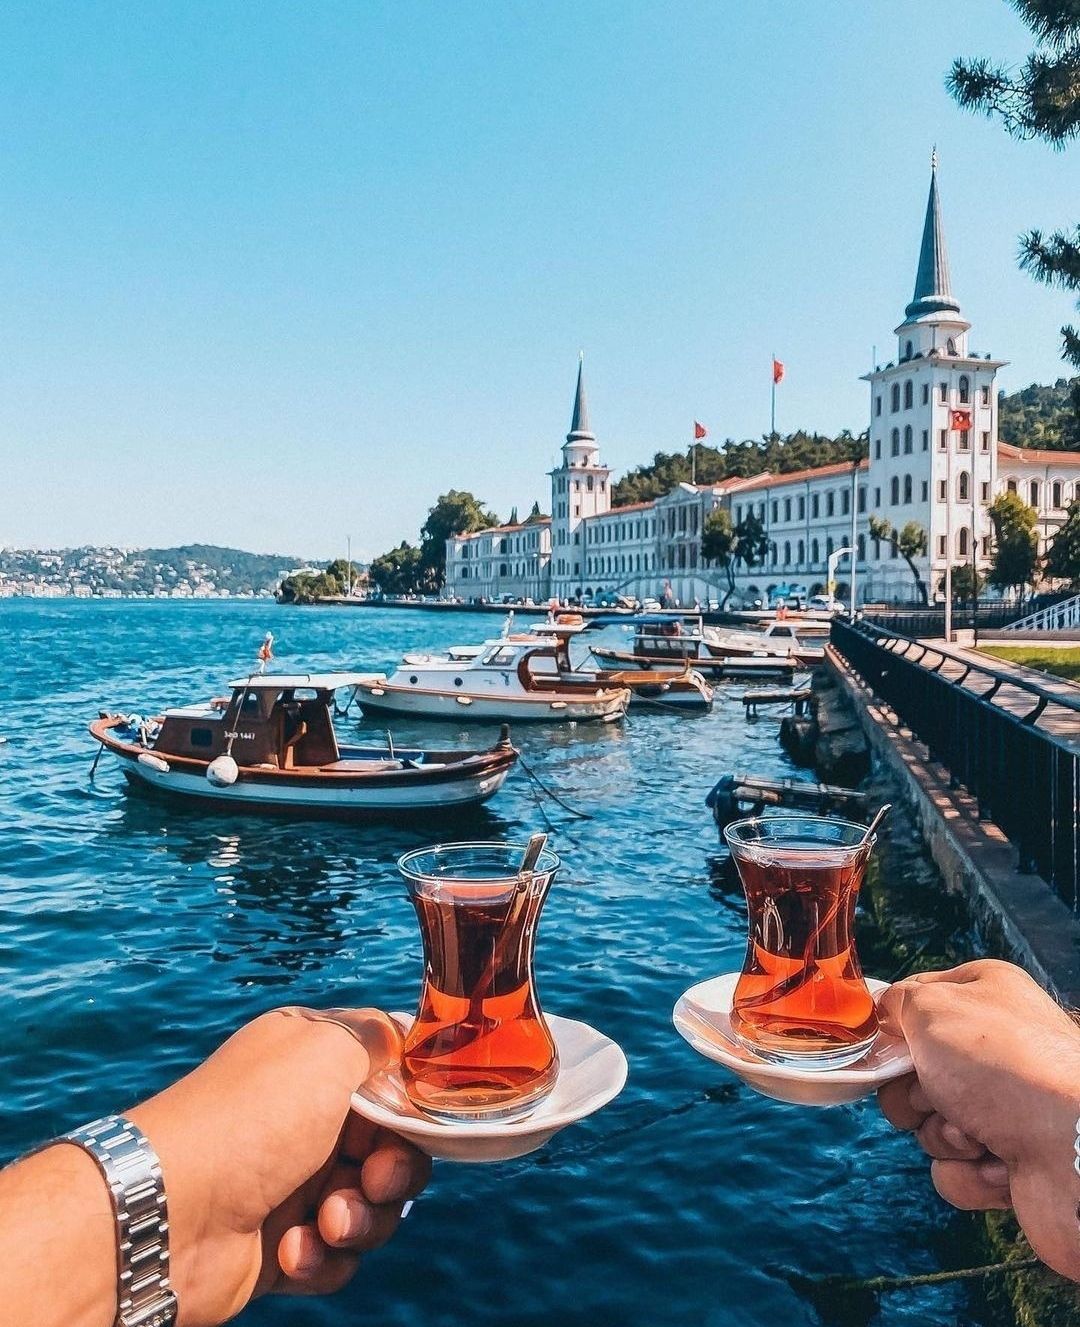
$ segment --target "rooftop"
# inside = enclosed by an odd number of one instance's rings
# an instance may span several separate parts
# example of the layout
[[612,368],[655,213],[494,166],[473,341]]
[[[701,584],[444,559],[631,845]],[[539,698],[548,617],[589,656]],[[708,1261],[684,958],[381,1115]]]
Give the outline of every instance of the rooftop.
[[998,440],[998,455],[1006,458],[1047,465],[1057,464],[1071,466],[1080,466],[1080,451],[1029,448],[1017,446]]

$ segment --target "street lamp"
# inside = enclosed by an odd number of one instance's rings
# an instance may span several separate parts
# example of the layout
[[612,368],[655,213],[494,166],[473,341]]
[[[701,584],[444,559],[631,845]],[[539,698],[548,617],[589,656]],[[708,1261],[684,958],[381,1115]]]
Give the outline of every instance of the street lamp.
[[[854,586],[855,546],[843,546],[830,553],[827,560],[827,589],[830,599],[834,598],[837,566],[841,557],[851,554],[852,558],[852,584]],[[854,600],[852,600],[852,619],[854,616]]]

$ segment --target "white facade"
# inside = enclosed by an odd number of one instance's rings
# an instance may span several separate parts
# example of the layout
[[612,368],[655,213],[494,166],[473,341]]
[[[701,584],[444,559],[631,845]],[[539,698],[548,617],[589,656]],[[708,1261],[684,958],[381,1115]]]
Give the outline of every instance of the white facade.
[[[934,162],[913,296],[896,331],[897,357],[864,377],[870,388],[869,459],[786,474],[766,474],[704,486],[683,483],[653,502],[611,507],[611,474],[589,425],[582,370],[579,366],[573,416],[560,467],[552,471],[551,528],[532,529],[530,549],[517,552],[512,542],[523,527],[505,527],[447,541],[447,589],[463,598],[591,599],[612,593],[662,600],[667,592],[684,607],[721,599],[729,586],[726,573],[707,564],[700,554],[703,523],[712,509],[726,507],[736,525],[751,511],[764,525],[770,548],[763,564],[738,569],[734,587],[740,596],[765,598],[776,586],[799,586],[812,595],[827,588],[829,555],[855,543],[858,600],[910,603],[917,595],[912,573],[893,542],[870,537],[870,516],[886,518],[897,533],[912,521],[926,533],[927,550],[915,564],[931,598],[940,597],[945,568],[971,565],[973,545],[981,569],[989,563],[991,526],[987,509],[998,493],[1013,487],[1037,512],[1041,552],[1075,500],[1080,500],[1080,453],[1021,449],[998,441],[996,372],[1005,362],[969,349],[969,326],[951,289]],[[841,593],[850,584],[851,564],[846,557],[836,571]]]

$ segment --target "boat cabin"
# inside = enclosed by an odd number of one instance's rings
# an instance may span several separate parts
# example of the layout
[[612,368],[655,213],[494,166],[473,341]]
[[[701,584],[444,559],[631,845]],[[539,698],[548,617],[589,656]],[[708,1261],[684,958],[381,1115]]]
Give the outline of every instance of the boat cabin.
[[289,769],[333,764],[341,758],[331,716],[334,692],[356,684],[357,674],[335,674],[264,675],[229,683],[231,695],[206,707],[189,707],[166,710],[153,749],[164,754],[210,761],[225,751],[230,735],[235,734],[231,751],[238,765]]

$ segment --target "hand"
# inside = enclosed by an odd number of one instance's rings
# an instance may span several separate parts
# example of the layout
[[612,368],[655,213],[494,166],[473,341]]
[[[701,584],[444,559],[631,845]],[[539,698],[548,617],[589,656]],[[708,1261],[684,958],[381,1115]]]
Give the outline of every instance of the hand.
[[397,1137],[378,1130],[348,1110],[352,1091],[400,1050],[401,1034],[388,1017],[373,1010],[320,1012],[288,1008],[263,1015],[244,1027],[187,1077],[128,1114],[144,1131],[161,1158],[169,1208],[173,1284],[180,1304],[179,1327],[208,1327],[233,1317],[250,1299],[265,1293],[314,1294],[338,1291],[354,1274],[362,1253],[385,1244],[398,1224],[403,1203],[422,1189],[430,1173],[430,1160]]
[[916,1073],[883,1086],[877,1095],[884,1114],[897,1128],[914,1131],[921,1146],[933,1158],[930,1175],[943,1199],[962,1209],[1012,1208],[1037,1255],[1056,1271],[1080,1281],[1080,1232],[1077,1225],[1080,1179],[1074,1167],[1076,1130],[1080,1107],[1080,1028],[1031,977],[1012,964],[984,959],[945,972],[923,973],[892,986],[878,1003],[884,1029],[907,1040]]

